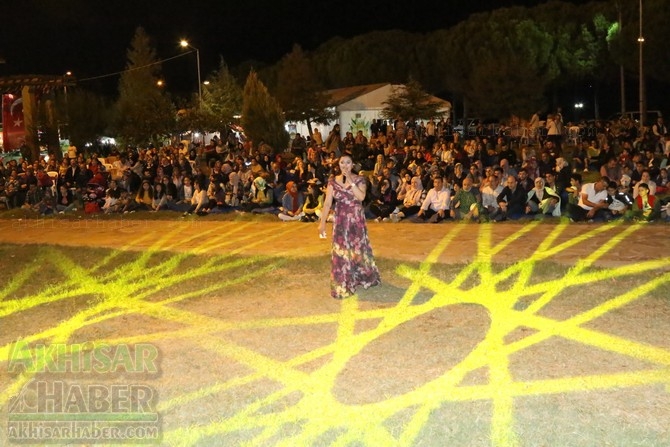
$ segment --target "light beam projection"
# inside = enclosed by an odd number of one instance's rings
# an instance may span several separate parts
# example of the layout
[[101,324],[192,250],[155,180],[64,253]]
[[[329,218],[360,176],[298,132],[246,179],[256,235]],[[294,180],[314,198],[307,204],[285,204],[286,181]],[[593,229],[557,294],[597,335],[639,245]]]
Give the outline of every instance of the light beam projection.
[[[522,226],[500,241],[494,236],[495,225],[478,225],[475,258],[452,275],[443,276],[440,261],[466,225],[445,225],[446,234],[419,265],[401,264],[394,273],[408,285],[397,302],[373,305],[357,296],[339,302],[339,311],[313,315],[284,315],[241,320],[215,318],[187,309],[189,301],[205,294],[216,293],[265,276],[286,261],[278,257],[237,257],[235,249],[222,256],[208,256],[185,272],[179,268],[186,259],[209,251],[202,242],[180,239],[177,229],[167,234],[132,261],[112,267],[124,251],[116,250],[92,267],[84,267],[54,247],[42,249],[40,262],[51,262],[62,271],[64,281],[17,300],[11,296],[35,276],[37,263],[28,266],[0,289],[0,318],[79,296],[96,297],[71,317],[40,331],[17,334],[27,343],[70,343],[78,331],[122,315],[141,315],[176,324],[175,329],[149,330],[140,335],[89,340],[109,344],[132,343],[167,343],[182,339],[226,364],[240,365],[242,372],[220,380],[211,380],[187,391],[172,389],[162,392],[157,411],[166,415],[163,442],[168,445],[271,445],[288,446],[333,445],[337,446],[486,445],[502,447],[527,445],[518,419],[521,406],[532,400],[555,395],[564,400],[602,393],[623,393],[649,387],[665,402],[670,402],[670,349],[596,329],[592,322],[616,313],[668,285],[670,281],[670,257],[609,267],[595,265],[628,238],[633,238],[642,227],[611,224],[599,226],[571,238],[569,224],[552,225],[542,240],[521,260],[511,265],[493,262],[502,253],[520,244],[541,224],[535,222]],[[410,387],[391,387],[357,395],[354,382],[346,379],[353,368],[362,368],[359,356],[375,354],[393,356],[393,347],[387,350],[389,337],[439,312],[446,315],[464,307],[488,320],[480,340],[445,370],[420,371],[430,378]],[[615,355],[636,365],[596,372],[554,374],[546,377],[519,377],[513,366],[518,357],[557,340],[596,354]],[[238,332],[284,328],[297,334],[304,330],[334,327],[333,337],[324,329],[323,344],[285,359],[271,348],[253,348],[239,341]],[[560,319],[546,310],[569,295],[583,294],[586,302],[592,288],[624,277],[635,279],[633,288],[612,288],[591,306]],[[540,264],[604,234],[606,242],[556,277],[539,281],[537,270]],[[263,240],[250,239],[241,228],[209,236],[206,247],[247,249],[255,244],[265,244],[295,229],[286,227]],[[450,438],[449,430],[439,435],[431,432],[446,409],[455,414],[446,424],[475,419],[474,426],[486,428],[483,439]],[[197,422],[178,423],[181,409],[205,406],[224,395],[243,400],[223,415],[209,414]],[[155,294],[174,285],[216,273],[221,281],[197,283],[188,291],[159,300]],[[0,405],[4,407],[32,376],[27,372],[0,386]],[[670,439],[667,429],[645,434],[639,445],[654,445]],[[360,375],[383,380],[386,370],[360,371]],[[13,343],[0,346],[0,356],[6,364]],[[176,254],[169,249],[193,242],[193,250]],[[599,440],[590,438],[584,445],[593,445]],[[429,349],[451,349],[449,344]],[[282,339],[277,340],[276,350],[280,352]],[[432,353],[415,352],[417,358]],[[475,415],[470,405],[480,405]]]

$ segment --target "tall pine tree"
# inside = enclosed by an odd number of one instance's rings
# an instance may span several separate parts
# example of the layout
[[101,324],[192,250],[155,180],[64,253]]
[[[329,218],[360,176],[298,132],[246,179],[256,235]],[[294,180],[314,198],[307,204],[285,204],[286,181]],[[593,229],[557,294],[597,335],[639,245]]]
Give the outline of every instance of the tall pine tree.
[[173,131],[175,120],[175,111],[173,105],[167,96],[157,85],[160,64],[157,59],[155,50],[151,45],[150,38],[140,26],[136,31],[127,54],[127,63],[126,70],[121,76],[119,84],[119,99],[116,105],[116,116],[115,123],[118,134],[124,141],[130,144],[138,144],[157,143]]
[[327,125],[336,118],[336,113],[328,108],[328,96],[323,93],[324,89],[318,80],[310,60],[304,53],[299,45],[294,45],[292,52],[286,55],[280,62],[277,83],[276,96],[284,111],[287,121],[306,122],[311,137],[312,133],[311,123]]
[[265,86],[259,79],[255,71],[251,71],[247,78],[243,92],[242,123],[245,133],[257,147],[262,142],[270,146],[275,153],[284,151],[288,146],[289,136],[285,128],[285,120],[284,115],[276,99],[271,96]]

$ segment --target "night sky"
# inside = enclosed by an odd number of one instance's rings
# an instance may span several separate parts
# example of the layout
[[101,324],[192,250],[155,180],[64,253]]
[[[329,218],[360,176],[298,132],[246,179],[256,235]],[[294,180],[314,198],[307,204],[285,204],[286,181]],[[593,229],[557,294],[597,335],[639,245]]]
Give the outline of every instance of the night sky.
[[[452,26],[473,13],[511,5],[532,6],[545,2],[541,0],[481,0],[475,1],[437,0],[425,2],[362,0],[358,2],[326,2],[319,0],[204,0],[178,1],[134,0],[19,0],[3,11],[4,20],[0,28],[0,57],[6,62],[0,65],[0,76],[19,74],[46,74],[59,75],[71,70],[79,80],[121,71],[126,65],[126,52],[137,26],[142,26],[153,39],[159,58],[164,59],[185,52],[178,45],[180,39],[185,38],[200,51],[202,78],[218,67],[220,55],[232,66],[251,59],[272,64],[291,50],[292,44],[297,43],[311,51],[334,36],[349,37],[377,30],[401,29],[412,32],[427,32]],[[191,54],[162,64],[165,73],[182,73],[181,79],[173,79],[173,85],[182,82],[197,83],[195,55]],[[118,75],[105,81],[118,83]],[[586,1],[572,0],[580,5]]]

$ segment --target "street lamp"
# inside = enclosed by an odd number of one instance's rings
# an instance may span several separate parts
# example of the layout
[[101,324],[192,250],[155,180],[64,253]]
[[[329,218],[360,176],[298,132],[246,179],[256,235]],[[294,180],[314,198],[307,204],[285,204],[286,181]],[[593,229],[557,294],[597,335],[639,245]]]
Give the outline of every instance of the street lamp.
[[198,80],[198,94],[199,106],[201,109],[202,103],[202,96],[201,75],[199,49],[194,47],[186,40],[182,39],[180,42],[180,46],[184,48],[190,48],[196,51],[197,70]]
[[644,42],[643,31],[643,5],[642,0],[639,0],[639,35],[638,39],[639,47],[639,109],[641,126],[645,126],[646,116],[646,108],[645,87],[643,67],[643,46]]
[[578,102],[574,104],[575,111],[574,116],[575,114],[575,121],[579,121],[580,113],[583,108],[584,108],[584,104],[582,102]]
[[67,130],[67,135],[69,139],[69,112],[68,95],[68,91],[67,87],[69,82],[70,82],[73,74],[70,70],[65,73],[65,77],[63,85],[64,94],[65,116],[65,121],[66,121],[65,125]]

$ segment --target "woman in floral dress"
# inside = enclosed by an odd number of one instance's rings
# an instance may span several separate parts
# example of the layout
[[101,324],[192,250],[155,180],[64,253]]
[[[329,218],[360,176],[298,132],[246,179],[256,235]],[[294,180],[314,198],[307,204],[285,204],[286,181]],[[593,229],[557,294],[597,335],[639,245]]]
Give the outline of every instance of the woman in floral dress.
[[366,288],[380,284],[380,275],[374,259],[368,235],[362,203],[366,194],[366,180],[362,177],[352,173],[353,161],[349,155],[342,155],[338,162],[341,173],[329,180],[319,227],[320,234],[325,235],[325,226],[331,208],[335,199],[334,214],[331,277],[331,295],[335,298],[342,299],[354,294],[357,287],[361,286]]

